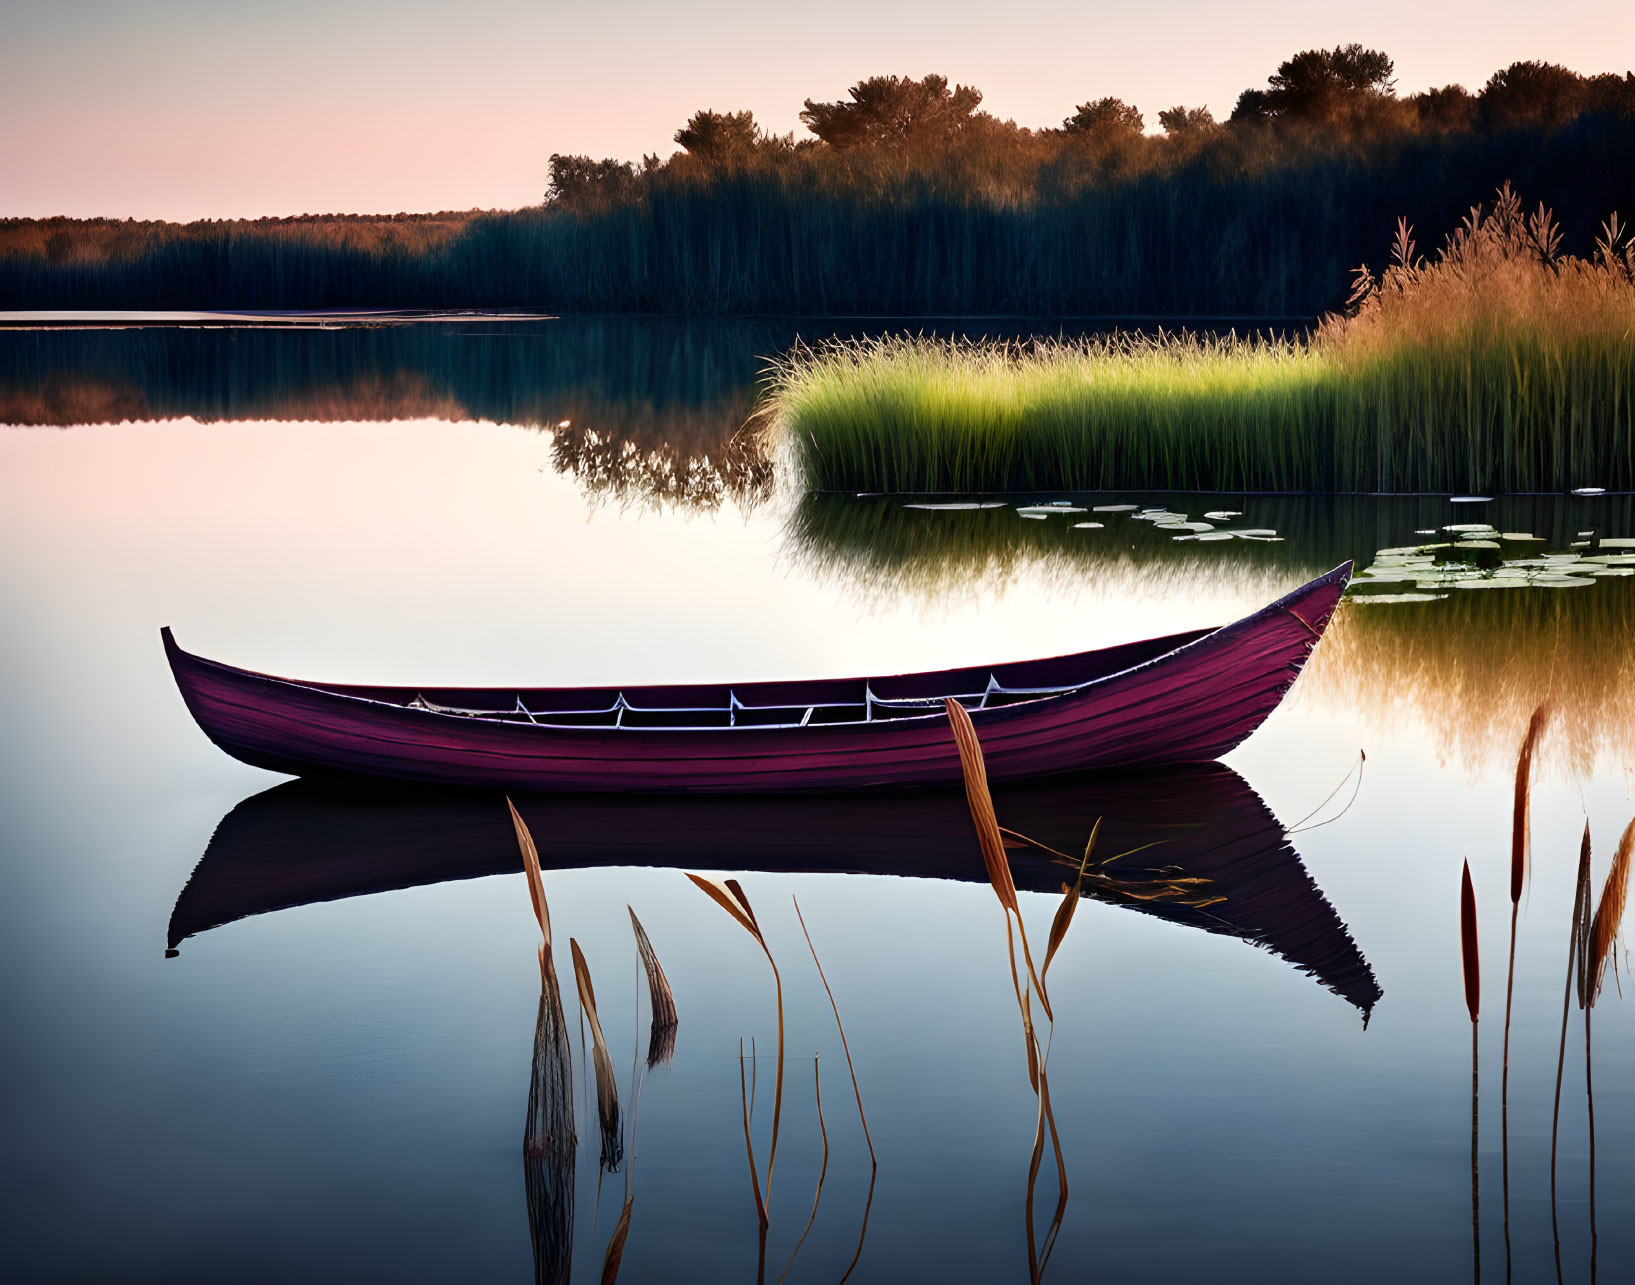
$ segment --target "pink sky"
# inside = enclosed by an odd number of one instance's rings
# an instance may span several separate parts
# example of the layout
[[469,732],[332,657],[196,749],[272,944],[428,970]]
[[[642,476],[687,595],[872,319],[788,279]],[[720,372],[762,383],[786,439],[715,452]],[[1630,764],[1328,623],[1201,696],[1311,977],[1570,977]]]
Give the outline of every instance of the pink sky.
[[1621,0],[1565,0],[1548,6],[1509,0],[1339,5],[1276,0],[1173,0],[1157,6],[1048,0],[1003,6],[951,0],[686,5],[630,2],[295,0],[255,7],[209,0],[0,0],[0,215],[106,215],[181,219],[338,211],[378,212],[520,206],[540,200],[552,151],[634,158],[676,150],[670,136],[695,108],[750,109],[769,128],[797,131],[802,98],[836,98],[867,74],[939,72],[984,90],[986,109],[1029,126],[1055,125],[1080,102],[1112,93],[1143,108],[1150,129],[1164,106],[1206,104],[1224,118],[1238,95],[1296,50],[1357,40],[1393,55],[1402,93],[1455,81],[1477,89],[1494,69],[1525,57],[1561,62],[1584,72],[1626,71],[1635,59],[1635,6]]

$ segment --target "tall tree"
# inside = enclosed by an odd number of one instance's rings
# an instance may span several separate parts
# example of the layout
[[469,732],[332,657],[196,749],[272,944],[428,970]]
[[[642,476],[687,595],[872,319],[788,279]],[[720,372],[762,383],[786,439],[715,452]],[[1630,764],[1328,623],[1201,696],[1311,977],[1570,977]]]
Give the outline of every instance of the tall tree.
[[1480,94],[1480,110],[1483,123],[1492,128],[1556,128],[1579,114],[1586,96],[1586,80],[1565,66],[1539,61],[1519,61],[1493,74]]
[[586,155],[552,154],[549,159],[549,182],[546,193],[547,203],[571,206],[601,198],[616,197],[628,191],[634,180],[634,167],[629,163],[609,158],[597,161]]
[[934,142],[951,138],[968,125],[983,97],[978,89],[961,85],[950,88],[946,77],[932,74],[920,80],[896,76],[876,76],[863,81],[848,90],[848,98],[837,102],[806,100],[800,118],[820,140],[839,150],[871,145],[899,146],[907,143]]
[[1080,133],[1104,137],[1121,136],[1139,136],[1144,130],[1144,118],[1139,110],[1117,98],[1109,96],[1078,106],[1074,115],[1064,119],[1063,128],[1070,133]]
[[709,163],[719,163],[747,155],[760,143],[762,136],[751,111],[722,113],[707,109],[696,112],[673,137],[689,154]]
[[1330,50],[1306,50],[1283,62],[1269,79],[1267,90],[1246,90],[1240,97],[1232,118],[1279,117],[1322,119],[1331,116],[1337,108],[1348,101],[1391,96],[1394,92],[1394,63],[1385,53],[1353,43]]
[[1158,112],[1158,121],[1168,136],[1203,133],[1216,127],[1216,122],[1208,107],[1190,108],[1177,106]]

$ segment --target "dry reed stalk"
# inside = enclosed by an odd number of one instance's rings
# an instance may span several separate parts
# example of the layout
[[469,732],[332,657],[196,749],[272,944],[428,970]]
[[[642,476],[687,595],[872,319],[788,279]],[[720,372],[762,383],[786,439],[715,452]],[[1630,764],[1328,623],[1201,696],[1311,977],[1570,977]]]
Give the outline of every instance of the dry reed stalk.
[[529,830],[511,800],[507,797],[506,802],[515,830],[522,856],[527,883],[534,911],[543,935],[547,956],[551,951],[552,937],[548,908],[544,893],[541,869],[536,846]]
[[1550,1171],[1552,1228],[1557,1276],[1561,1281],[1560,1243],[1557,1216],[1557,1163],[1560,1108],[1568,1021],[1575,977],[1579,971],[1579,960],[1584,951],[1588,933],[1591,847],[1590,827],[1586,819],[1575,880],[1575,896],[1569,935],[1568,969],[1564,988],[1563,1009],[1552,1122]]
[[871,1160],[871,1165],[877,1164],[871,1137],[858,1086],[855,1070],[849,1050],[849,1045],[834,997],[796,899],[792,897],[797,916],[835,1016],[854,1091],[854,1095]]
[[1090,861],[1100,829],[1102,818],[1098,818],[1093,827],[1073,885],[1064,891],[1063,900],[1053,920],[1049,935],[1045,957],[1040,972],[1041,985],[1045,981],[1051,963],[1063,941],[1081,896],[1086,869]]
[[866,1238],[867,1229],[877,1177],[877,1168],[871,1171],[871,1180],[865,1203],[865,1208],[860,1230],[859,1239],[852,1259],[840,1280],[839,1285],[844,1285],[850,1279],[860,1260]]
[[[777,1150],[781,1118],[785,1053],[785,1023],[780,974],[748,899],[737,880],[729,879],[721,883],[690,873],[686,876],[748,931],[761,948],[772,970],[775,981],[778,1027],[775,1081],[774,1110],[764,1192],[757,1188],[757,1201],[763,1227],[767,1224],[771,1182]],[[747,1139],[748,1119],[746,1106],[746,1135]]]
[[673,1054],[675,1033],[678,1021],[673,992],[644,928],[632,908],[627,905],[641,961],[647,976],[652,1017],[648,1061],[649,1069],[661,1062],[668,1062]]
[[606,1252],[601,1277],[601,1285],[614,1285],[621,1264],[623,1252],[629,1229],[634,1197],[628,1195],[612,1234]]
[[821,1089],[818,1058],[814,1055],[814,1088],[818,1120],[822,1144],[822,1156],[811,1213],[803,1231],[794,1248],[783,1272],[779,1278],[779,1285],[785,1280],[812,1226],[820,1203],[829,1155],[829,1147],[821,1102]]
[[[1056,1225],[1065,1207],[1068,1191],[1065,1163],[1050,1098],[1046,1055],[1032,1018],[1031,999],[1035,993],[1053,1026],[1053,1018],[1041,974],[1035,973],[1006,850],[1003,831],[994,812],[980,742],[967,712],[958,702],[948,697],[944,703],[961,761],[968,805],[991,882],[1005,912],[1007,950],[1012,979],[1022,1022],[1030,1082],[1038,1101],[1035,1138],[1030,1163],[1025,1209],[1030,1276],[1036,1283],[1041,1267],[1033,1226],[1033,1197],[1047,1129],[1052,1143],[1059,1185]],[[1045,969],[1070,924],[1099,827],[1099,820],[1079,866],[1079,877],[1065,895],[1052,926],[1051,943],[1045,959]],[[1020,937],[1030,985],[1023,986],[1016,964],[1015,938]],[[1011,936],[1014,916],[1016,937]]]
[[623,1147],[620,1129],[618,1094],[614,1071],[600,1021],[588,966],[576,940],[570,937],[570,945],[581,1006],[589,1025],[593,1044],[592,1056],[597,1090],[598,1114],[602,1138],[601,1159],[603,1167],[609,1170],[616,1169],[622,1158]]
[[1591,1017],[1602,988],[1609,963],[1616,970],[1613,951],[1626,905],[1631,862],[1635,855],[1635,820],[1631,820],[1621,837],[1585,939],[1586,965],[1580,977],[1582,987],[1580,995],[1585,1017],[1585,1054],[1589,1173],[1589,1206],[1591,1237],[1591,1275],[1594,1280],[1598,1238],[1596,1215],[1596,1148],[1593,1094]]
[[976,829],[980,848],[990,881],[1007,915],[1007,932],[1010,918],[1014,915],[1030,982],[1038,994],[1047,1019],[1053,1020],[1053,1014],[1033,964],[1002,834],[995,814],[987,781],[980,743],[969,715],[960,703],[952,698],[945,698],[945,711],[949,719],[960,758],[968,806]]
[[740,1064],[741,1100],[745,1143],[759,1223],[763,1230],[768,1224],[769,1220],[764,1200],[761,1191],[757,1166],[754,1156],[750,1128],[749,1098],[745,1078],[743,1048],[743,1041],[740,1037]]
[[1519,753],[1514,786],[1510,880],[1511,910],[1501,1074],[1501,1156],[1503,1224],[1508,1276],[1510,1258],[1508,1156],[1508,1060],[1514,987],[1514,972],[1520,897],[1526,882],[1530,845],[1530,797],[1532,760],[1549,715],[1547,700],[1536,707],[1529,721]]
[[523,861],[530,898],[543,938],[538,949],[541,989],[534,1044],[524,1142],[525,1189],[537,1282],[566,1280],[571,1270],[575,1188],[574,1170],[577,1142],[573,1116],[571,1049],[551,947],[551,927],[536,847],[522,818],[507,798]]
[[543,945],[539,951],[541,991],[534,1043],[524,1143],[525,1188],[536,1280],[541,1283],[567,1281],[571,1272],[575,1193],[574,1172],[577,1142],[574,1126],[570,1046],[557,978]]

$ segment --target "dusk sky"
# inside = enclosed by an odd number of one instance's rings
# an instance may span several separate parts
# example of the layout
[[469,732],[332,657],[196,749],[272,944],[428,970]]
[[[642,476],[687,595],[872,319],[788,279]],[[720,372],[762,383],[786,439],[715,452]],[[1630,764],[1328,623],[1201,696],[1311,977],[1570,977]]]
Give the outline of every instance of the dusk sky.
[[1224,119],[1237,97],[1297,50],[1358,40],[1393,56],[1400,93],[1456,81],[1476,90],[1496,68],[1525,57],[1560,62],[1582,72],[1626,71],[1635,60],[1635,6],[1621,0],[1304,3],[1299,0],[1172,0],[1160,6],[1049,0],[1008,6],[964,0],[831,0],[827,3],[546,3],[539,0],[290,0],[258,6],[219,0],[54,0],[0,3],[0,215],[99,215],[173,218],[514,207],[540,201],[552,151],[630,158],[676,150],[671,135],[696,108],[749,109],[772,130],[796,130],[803,97],[835,99],[868,74],[938,72],[983,90],[985,109],[1028,126],[1056,125],[1082,101],[1111,94],[1138,105],[1154,129],[1159,108],[1205,104]]

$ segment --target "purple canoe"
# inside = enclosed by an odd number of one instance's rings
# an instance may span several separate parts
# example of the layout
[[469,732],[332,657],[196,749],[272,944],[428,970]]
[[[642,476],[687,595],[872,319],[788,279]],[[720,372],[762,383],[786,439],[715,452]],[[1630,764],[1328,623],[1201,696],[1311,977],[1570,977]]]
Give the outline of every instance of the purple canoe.
[[750,792],[922,785],[960,780],[960,764],[942,704],[951,695],[970,711],[993,779],[1011,779],[1079,769],[1211,760],[1239,745],[1277,707],[1319,639],[1348,583],[1349,562],[1233,624],[1055,658],[945,671],[855,679],[617,688],[415,688],[307,683],[242,670],[189,654],[162,629],[167,656],[188,709],[211,741],[250,765],[300,776],[350,775],[516,791]]

